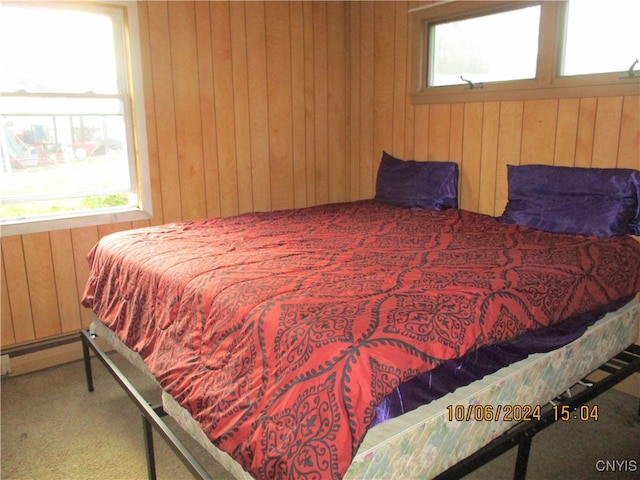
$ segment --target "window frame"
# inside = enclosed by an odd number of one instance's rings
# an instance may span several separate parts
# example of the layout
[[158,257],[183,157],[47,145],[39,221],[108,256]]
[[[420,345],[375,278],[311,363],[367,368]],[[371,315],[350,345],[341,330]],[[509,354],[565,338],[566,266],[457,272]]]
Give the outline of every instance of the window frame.
[[[410,10],[412,29],[412,72],[411,99],[414,104],[497,101],[559,98],[638,95],[640,91],[640,76],[626,78],[621,72],[560,76],[560,63],[562,56],[568,1],[510,1],[480,1],[468,2],[448,1],[427,5]],[[458,20],[527,7],[540,4],[541,8],[536,75],[534,79],[516,80],[484,83],[480,88],[471,88],[467,85],[427,87],[429,52],[429,25],[454,20]]]
[[[46,3],[34,2],[33,8],[44,6],[48,8],[59,8],[78,11],[101,12],[110,9],[120,9],[122,13],[122,26],[124,37],[124,52],[125,58],[117,60],[117,68],[125,70],[116,72],[119,78],[127,83],[127,97],[124,101],[126,129],[129,145],[129,171],[135,175],[131,181],[137,196],[137,205],[132,206],[98,209],[94,211],[68,212],[63,214],[14,220],[0,225],[0,237],[18,235],[131,221],[149,220],[153,216],[146,124],[138,14],[138,6],[136,1],[122,0],[113,0],[106,4],[101,2],[56,2]],[[15,3],[8,1],[4,5],[14,4],[24,8],[30,8],[24,2]],[[37,97],[40,95],[36,94],[27,96]],[[65,95],[70,98],[74,95]]]

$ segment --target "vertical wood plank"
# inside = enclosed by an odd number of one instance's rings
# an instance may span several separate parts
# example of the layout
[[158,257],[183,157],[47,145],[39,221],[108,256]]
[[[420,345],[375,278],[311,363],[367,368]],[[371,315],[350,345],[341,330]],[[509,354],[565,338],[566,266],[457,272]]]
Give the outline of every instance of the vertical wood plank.
[[150,33],[147,4],[143,1],[138,5],[139,27],[143,89],[145,93],[145,117],[148,155],[149,159],[149,172],[152,198],[153,218],[147,223],[154,224],[162,224],[164,218],[161,187],[156,118],[154,95],[153,75]]
[[329,140],[328,125],[329,118],[328,103],[328,36],[327,13],[327,4],[323,2],[312,2],[313,24],[313,42],[314,96],[314,123],[315,139],[314,152],[315,166],[314,170],[315,196],[316,203],[322,204],[329,202],[329,159],[328,144]]
[[407,96],[405,112],[405,121],[403,125],[404,133],[404,158],[415,158],[415,145],[416,123],[416,106],[410,103],[409,97]]
[[520,101],[510,101],[508,102],[502,102],[500,108],[500,119],[496,174],[496,192],[494,210],[494,215],[499,215],[503,212],[508,200],[508,176],[507,165],[520,165],[520,158],[524,102]]
[[494,215],[495,204],[497,161],[498,142],[500,117],[500,106],[499,102],[489,102],[484,105],[482,132],[482,146],[480,162],[480,179],[479,212],[490,215]]
[[347,78],[345,68],[345,7],[343,2],[327,2],[327,112],[328,116],[327,120],[328,186],[328,201],[333,203],[346,200],[347,179],[346,162],[346,132],[347,126],[346,111],[346,86]]
[[460,202],[461,208],[477,212],[479,207],[481,162],[482,140],[482,129],[484,105],[481,103],[465,103],[463,141],[463,158],[461,166],[460,179],[462,191]]
[[266,2],[265,9],[267,67],[269,108],[269,151],[271,175],[271,188],[272,208],[276,210],[294,207],[293,171],[291,138],[292,132],[292,125],[291,114],[292,110],[291,97],[292,80],[291,75],[291,60],[290,53],[291,49],[289,4],[285,2]]
[[305,75],[304,79],[305,125],[305,163],[306,177],[305,182],[306,200],[306,205],[313,205],[317,204],[316,198],[316,153],[315,149],[316,145],[315,122],[315,63],[313,2],[302,2],[304,33],[304,69]]
[[428,148],[427,159],[439,161],[444,160],[449,158],[450,135],[451,119],[451,104],[434,104],[430,106],[429,112],[428,135]]
[[31,298],[27,278],[26,263],[22,237],[16,236],[14,237],[4,237],[1,239],[2,245],[2,258],[7,281],[7,290],[9,299],[11,306],[14,336],[17,343],[27,342],[36,338]]
[[394,93],[393,89],[394,63],[393,59],[394,55],[395,24],[391,21],[394,17],[394,2],[374,2],[374,130],[374,143],[373,154],[380,156],[383,150],[391,151],[393,140],[393,125],[389,123],[393,120],[393,105]]
[[250,119],[250,110],[248,92],[248,68],[247,35],[245,15],[245,2],[230,2],[231,47],[232,53],[231,58],[233,83],[235,123],[235,156],[237,164],[238,202],[238,213],[248,212],[254,210],[253,197],[253,180],[252,169]]
[[271,207],[271,184],[269,164],[269,129],[268,106],[266,50],[265,14],[263,2],[247,2],[246,7],[246,25],[248,88],[250,111],[250,129],[251,165],[253,200],[255,211],[269,211]]
[[580,103],[579,99],[562,99],[559,101],[558,118],[558,123],[556,133],[554,164],[558,166],[566,166],[570,167],[574,165],[576,151],[577,133]]
[[430,138],[429,134],[430,130],[430,105],[418,105],[415,109],[415,124],[414,147],[414,153],[413,158],[418,159],[427,159],[429,152],[429,142]]
[[[448,160],[452,161],[458,164],[459,172],[460,173],[463,155],[463,143],[464,121],[464,105],[460,103],[451,105],[451,120],[449,146],[449,156]],[[458,185],[458,203],[460,206],[461,193],[461,183],[459,180]]]
[[80,300],[77,289],[72,287],[76,284],[76,274],[70,230],[60,230],[50,232],[50,238],[53,268],[60,316],[61,333],[70,332],[81,329],[82,325]]
[[[73,258],[76,275],[76,282],[75,286],[69,285],[68,288],[75,288],[81,300],[89,274],[89,266],[87,260],[87,256],[93,247],[98,241],[98,230],[94,227],[84,227],[75,229],[71,231],[71,239],[73,251]],[[93,314],[91,310],[87,308],[81,308],[82,327],[88,327],[93,319]]]
[[360,125],[360,155],[359,160],[360,170],[359,174],[360,182],[360,198],[372,198],[374,194],[375,178],[382,153],[374,151],[374,85],[375,81],[374,64],[374,2],[364,2],[360,4],[360,58],[358,59],[360,68],[360,100],[361,108],[359,120]]
[[361,125],[360,121],[354,122],[353,119],[360,118],[361,104],[361,40],[360,36],[361,30],[361,11],[359,2],[349,2],[347,7],[349,11],[349,66],[349,109],[350,133],[349,137],[350,145],[349,149],[350,153],[349,157],[350,161],[349,165],[350,169],[350,200],[356,200],[360,199],[361,155]]
[[218,166],[220,197],[220,210],[222,216],[236,215],[239,211],[238,175],[237,171],[235,131],[235,112],[231,56],[231,32],[229,2],[210,2],[210,11],[214,86]]
[[576,152],[574,165],[577,167],[590,167],[593,149],[593,144],[597,99],[593,98],[582,98],[580,102],[577,137],[576,142]]
[[193,54],[185,54],[185,52],[197,52],[195,5],[191,2],[168,2],[169,26],[171,38],[171,65],[173,84],[173,101],[175,110],[176,148],[178,162],[179,184],[181,195],[181,219],[186,220],[195,220],[206,216],[206,199],[204,179],[204,164],[202,154],[202,126],[200,114],[199,87],[198,75],[193,74],[198,71],[198,56]]
[[405,125],[407,102],[406,104],[407,92],[407,77],[409,76],[408,37],[407,33],[409,16],[406,12],[407,5],[404,3],[396,2],[394,11],[395,27],[394,50],[394,63],[393,84],[394,91],[393,98],[393,138],[391,147],[401,158],[406,158],[405,145]]
[[451,105],[450,124],[449,153],[447,160],[453,161],[459,164],[462,159],[463,137],[464,115],[464,104],[459,103]]
[[4,348],[4,347],[12,345],[16,343],[16,338],[14,332],[14,323],[11,311],[11,304],[7,287],[7,278],[5,270],[4,261],[2,261],[0,267],[0,272],[1,276],[0,281],[0,290],[1,294],[0,301],[0,347]]
[[221,216],[218,162],[217,153],[218,149],[216,120],[216,107],[214,91],[213,68],[213,60],[211,30],[210,7],[209,2],[195,2],[196,16],[196,30],[197,46],[199,90],[201,128],[202,132],[202,150],[204,166],[204,181],[207,217]]
[[615,166],[618,155],[619,140],[623,98],[621,97],[602,97],[598,99],[593,145],[592,167],[603,168]]
[[[415,121],[416,107],[413,103],[410,96],[412,81],[411,69],[412,47],[411,41],[413,32],[413,22],[407,19],[406,35],[407,55],[406,53],[407,71],[405,82],[405,117],[403,125],[405,146],[405,158],[415,158],[415,133],[416,125]],[[407,10],[415,6],[415,2],[407,2]]]
[[307,206],[307,179],[306,146],[306,121],[305,66],[305,21],[302,2],[290,2],[290,13],[292,85],[292,155],[294,199],[294,207],[302,207]]
[[177,154],[173,80],[171,56],[166,53],[171,51],[168,11],[167,2],[149,2],[147,6],[149,26],[149,36],[151,55],[152,78],[154,90],[153,99],[156,117],[163,120],[155,123],[157,135],[157,155],[160,172],[160,179],[163,221],[168,222],[180,220],[182,216],[181,205],[181,195],[178,159]]
[[48,233],[44,232],[23,236],[23,246],[26,272],[34,323],[34,331],[37,339],[53,336],[62,332],[60,321],[57,292],[54,273],[51,247]]
[[539,164],[552,165],[554,157],[557,119],[558,100],[554,99],[548,100],[537,100],[525,101],[524,108],[521,161],[522,164]]
[[624,98],[622,117],[620,128],[618,159],[616,166],[619,168],[628,168],[640,170],[640,96],[630,96]]

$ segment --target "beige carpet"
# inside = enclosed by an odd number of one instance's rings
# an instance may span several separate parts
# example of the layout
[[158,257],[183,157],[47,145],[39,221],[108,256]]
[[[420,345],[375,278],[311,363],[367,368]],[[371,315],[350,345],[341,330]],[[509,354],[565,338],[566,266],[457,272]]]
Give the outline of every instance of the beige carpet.
[[[35,373],[2,379],[1,430],[1,469],[0,476],[3,480],[18,479],[51,480],[119,480],[147,478],[141,415],[137,408],[99,361],[94,359],[93,366],[95,392],[89,393],[86,388],[83,362],[75,362]],[[158,479],[176,480],[193,478],[160,436],[154,433],[154,443],[157,461],[156,471]],[[111,358],[131,377],[132,382],[151,403],[159,404],[159,395],[152,383],[115,353]],[[215,480],[233,478],[176,426],[173,431],[196,453],[198,459]],[[175,426],[169,417],[168,424]]]
[[[2,480],[23,479],[48,480],[119,480],[147,478],[140,414],[129,398],[98,361],[94,360],[95,393],[86,392],[83,363],[77,362],[26,375],[4,378],[1,385],[1,475]],[[573,421],[549,427],[534,438],[528,480],[640,478],[640,421],[637,398],[611,390],[597,399],[600,416],[598,423]],[[175,480],[192,478],[190,473],[156,434],[157,479]],[[515,454],[513,450],[468,476],[467,479],[507,479],[512,477]],[[168,419],[174,431],[188,446],[214,479],[224,480],[231,477],[198,446]],[[152,403],[159,397],[150,382],[117,355],[112,355],[113,360],[130,375],[133,382]],[[596,467],[597,460],[634,461],[637,466],[635,472],[599,472]]]

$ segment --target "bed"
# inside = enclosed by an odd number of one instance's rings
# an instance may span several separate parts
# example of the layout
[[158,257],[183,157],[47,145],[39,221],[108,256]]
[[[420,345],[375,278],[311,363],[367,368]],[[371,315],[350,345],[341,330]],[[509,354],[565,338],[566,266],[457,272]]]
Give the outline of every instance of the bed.
[[[529,415],[628,346],[637,337],[639,309],[634,297],[640,290],[640,244],[628,235],[591,235],[533,228],[521,219],[532,212],[519,200],[501,219],[457,209],[457,168],[451,163],[402,162],[383,155],[375,199],[158,226],[113,234],[102,239],[89,255],[91,271],[82,302],[96,314],[94,331],[148,372],[163,389],[163,408],[239,478],[381,478],[390,472],[408,478],[432,478],[508,430],[528,407]],[[635,172],[626,172],[636,198],[624,205],[634,216],[614,224],[636,226],[638,202]],[[498,406],[520,411],[515,418],[492,410]],[[464,371],[457,381],[441,381]],[[475,418],[492,413],[491,422]]]

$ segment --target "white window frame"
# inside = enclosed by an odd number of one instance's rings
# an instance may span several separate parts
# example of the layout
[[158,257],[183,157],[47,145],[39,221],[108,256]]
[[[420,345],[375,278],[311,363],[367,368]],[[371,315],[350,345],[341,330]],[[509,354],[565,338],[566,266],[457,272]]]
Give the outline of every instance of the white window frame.
[[[135,174],[134,179],[138,201],[136,206],[80,212],[66,212],[58,216],[47,216],[39,218],[27,218],[5,223],[0,226],[0,237],[83,227],[130,221],[149,220],[153,215],[144,101],[137,1],[113,0],[106,4],[95,2],[44,3],[34,2],[34,8],[41,6],[74,9],[89,9],[93,6],[100,8],[122,8],[123,14],[125,39],[126,43],[125,50],[127,57],[124,62],[129,89],[128,109],[130,114],[125,116],[127,130],[132,142],[129,155],[130,169]],[[28,8],[24,1],[16,4]]]
[[[561,76],[559,64],[562,57],[566,8],[568,2],[543,0],[535,1],[492,1],[463,2],[455,1],[445,1],[418,7],[409,11],[412,25],[412,78],[411,99],[414,104],[499,101],[535,99],[637,95],[640,91],[640,75],[626,77],[622,72],[568,76]],[[481,88],[472,88],[468,85],[459,85],[427,87],[428,47],[429,25],[457,19],[468,18],[537,4],[541,6],[541,11],[536,79],[484,83]]]

